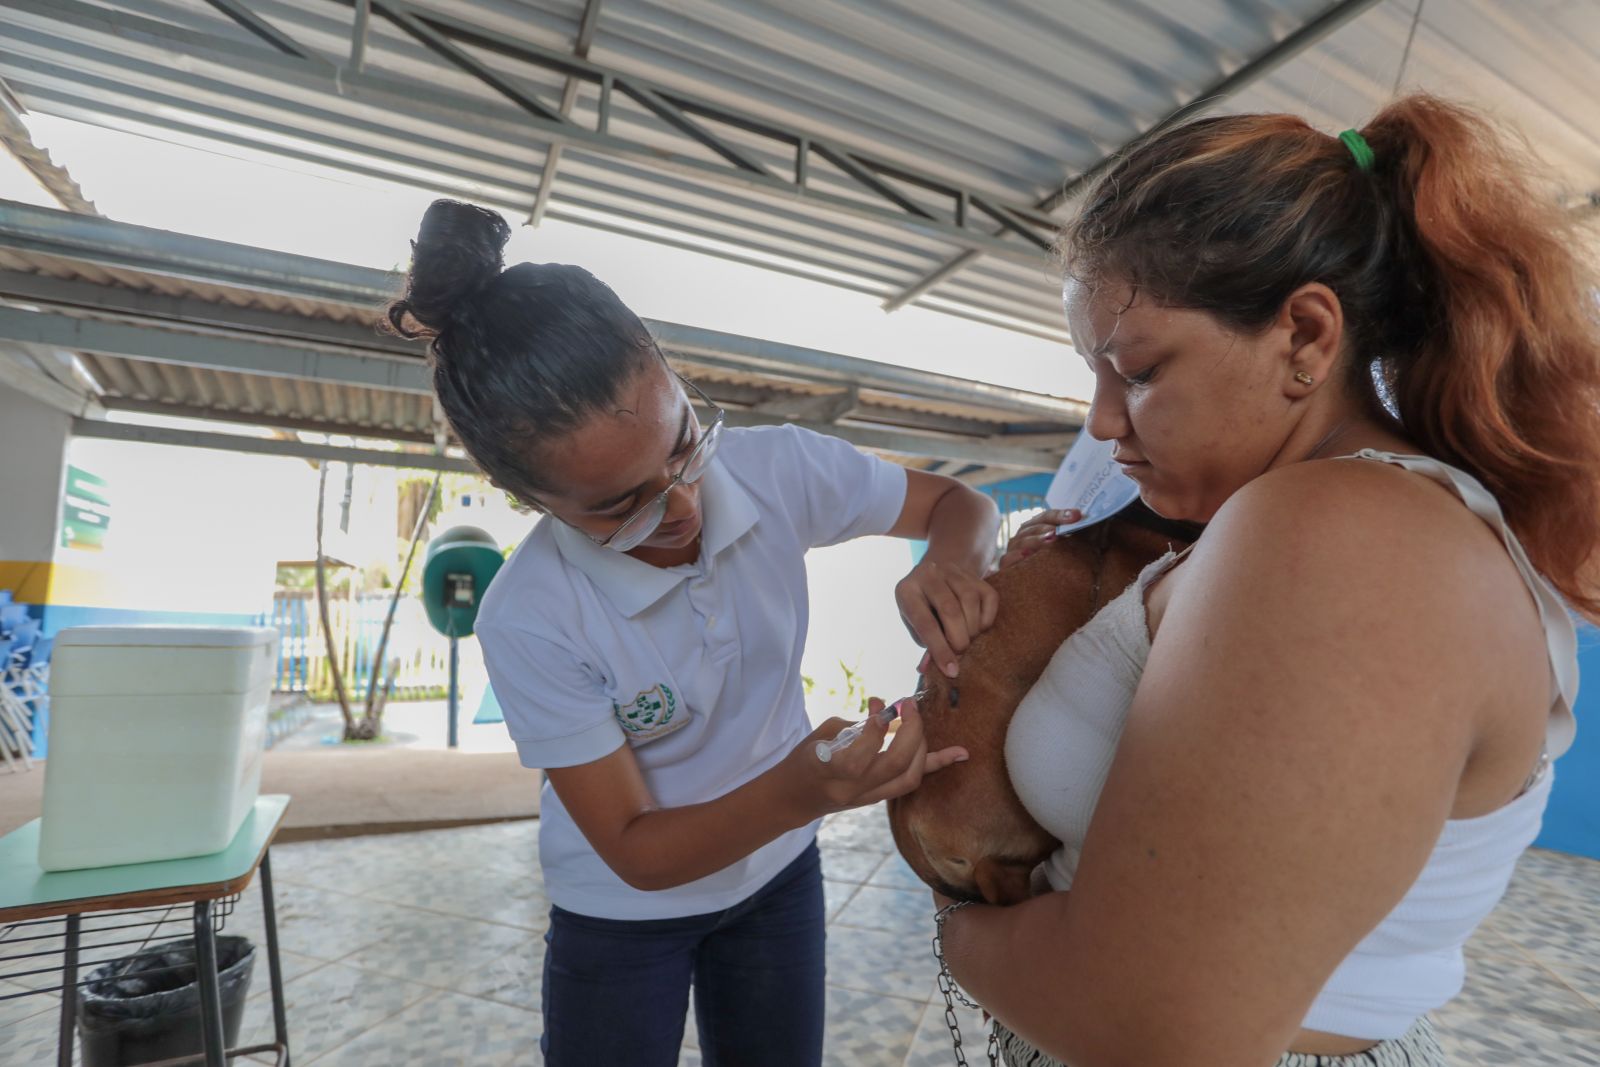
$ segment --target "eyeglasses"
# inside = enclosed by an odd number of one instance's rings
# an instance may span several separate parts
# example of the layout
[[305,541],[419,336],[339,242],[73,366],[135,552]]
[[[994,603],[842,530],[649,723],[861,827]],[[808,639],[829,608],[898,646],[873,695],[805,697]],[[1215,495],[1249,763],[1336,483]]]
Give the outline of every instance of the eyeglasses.
[[657,531],[667,511],[669,494],[680,484],[694,484],[704,475],[716,450],[725,420],[725,411],[713,402],[706,393],[687,379],[677,374],[678,379],[715,412],[712,422],[703,432],[681,467],[664,490],[631,514],[608,536],[602,539],[581,531],[595,544],[621,552],[627,552],[637,547]]

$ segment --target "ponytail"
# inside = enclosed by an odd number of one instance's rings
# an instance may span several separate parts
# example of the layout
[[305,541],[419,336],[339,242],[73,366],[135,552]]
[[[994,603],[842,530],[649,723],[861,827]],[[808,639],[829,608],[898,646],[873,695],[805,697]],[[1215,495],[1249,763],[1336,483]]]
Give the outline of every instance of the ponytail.
[[1595,326],[1600,292],[1580,253],[1571,215],[1529,180],[1526,143],[1500,134],[1479,115],[1435,98],[1412,95],[1384,109],[1364,132],[1377,154],[1391,159],[1386,180],[1401,224],[1413,230],[1417,273],[1429,298],[1430,325],[1412,351],[1395,359],[1389,381],[1404,430],[1428,453],[1473,472],[1497,498],[1533,562],[1575,607],[1593,619],[1600,615],[1600,589],[1594,559],[1600,540],[1600,337]]
[[1162,132],[1136,146],[1104,176],[1062,238],[1070,273],[1089,283],[1114,277],[1165,304],[1211,312],[1235,330],[1265,329],[1299,286],[1320,281],[1337,293],[1344,309],[1352,389],[1424,452],[1471,472],[1495,495],[1533,563],[1581,614],[1600,622],[1600,292],[1568,215],[1530,176],[1526,146],[1465,108],[1421,93],[1391,103],[1361,132],[1374,158],[1357,162],[1346,144],[1287,114],[1207,118]]

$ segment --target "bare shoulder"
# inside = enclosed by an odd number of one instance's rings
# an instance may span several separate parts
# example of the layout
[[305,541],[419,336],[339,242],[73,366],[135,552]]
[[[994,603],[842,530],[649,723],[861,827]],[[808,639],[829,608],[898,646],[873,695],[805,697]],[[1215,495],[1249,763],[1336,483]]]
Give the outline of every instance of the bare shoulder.
[[1308,462],[1270,472],[1239,490],[1217,514],[1165,597],[1151,659],[1155,674],[1169,667],[1190,675],[1213,656],[1257,656],[1295,667],[1281,676],[1254,675],[1263,692],[1300,690],[1297,707],[1316,705],[1309,689],[1338,687],[1351,701],[1389,720],[1403,712],[1416,729],[1452,731],[1527,708],[1532,723],[1546,666],[1542,630],[1536,607],[1496,531],[1470,510],[1450,487],[1392,465],[1365,460]]
[[1521,583],[1496,532],[1470,510],[1453,490],[1424,476],[1381,462],[1350,459],[1299,463],[1266,473],[1235,493],[1212,521],[1192,560],[1194,571],[1247,569],[1262,575],[1288,575],[1302,593],[1366,603],[1368,607],[1387,605],[1421,623],[1429,608],[1449,614],[1469,605],[1521,593]]

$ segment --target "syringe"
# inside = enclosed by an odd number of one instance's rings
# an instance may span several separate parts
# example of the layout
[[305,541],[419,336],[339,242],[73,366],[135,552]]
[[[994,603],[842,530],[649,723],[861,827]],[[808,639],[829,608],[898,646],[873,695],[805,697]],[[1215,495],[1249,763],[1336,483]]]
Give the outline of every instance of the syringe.
[[[816,742],[815,749],[817,757],[823,763],[831,762],[834,753],[850,745],[860,736],[871,719],[870,714],[867,719],[842,729],[832,740]],[[886,725],[899,716],[899,703],[884,706],[877,714],[879,720]]]

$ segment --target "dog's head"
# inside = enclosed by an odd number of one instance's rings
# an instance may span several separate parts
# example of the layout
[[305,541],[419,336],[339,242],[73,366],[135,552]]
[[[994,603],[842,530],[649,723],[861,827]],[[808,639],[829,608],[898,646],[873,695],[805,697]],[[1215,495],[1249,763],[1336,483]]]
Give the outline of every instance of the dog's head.
[[1171,545],[1188,543],[1196,532],[1157,519],[1136,505],[1128,515],[1062,538],[1028,558],[990,577],[1001,602],[995,623],[961,656],[958,679],[947,679],[934,668],[923,676],[917,697],[930,751],[959,744],[971,757],[926,778],[916,791],[888,802],[888,819],[899,852],[925,884],[952,898],[1010,905],[1031,896],[1031,872],[1060,844],[1026,811],[1011,784],[1004,758],[1006,734],[1014,712],[1061,644]]

